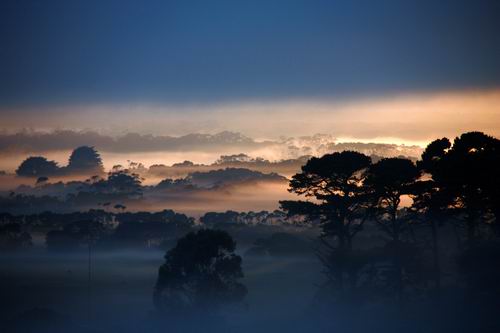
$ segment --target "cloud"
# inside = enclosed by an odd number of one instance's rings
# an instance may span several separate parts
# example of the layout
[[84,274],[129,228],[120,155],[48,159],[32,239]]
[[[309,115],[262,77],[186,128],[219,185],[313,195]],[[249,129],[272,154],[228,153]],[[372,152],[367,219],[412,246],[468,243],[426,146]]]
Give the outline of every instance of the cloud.
[[23,132],[12,134],[0,134],[0,151],[17,151],[36,152],[53,151],[73,149],[84,144],[89,146],[93,146],[102,151],[113,152],[124,152],[128,153],[139,152],[172,151],[196,150],[205,151],[216,151],[222,147],[226,146],[230,146],[236,149],[255,148],[266,145],[266,142],[260,143],[253,140],[238,133],[230,132],[222,132],[214,134],[189,134],[178,137],[164,136],[143,135],[135,133],[130,133],[116,138],[90,131],[57,130],[52,132]]
[[[115,149],[132,150],[135,145],[148,145],[150,150],[163,146],[188,148],[189,142],[207,146],[203,141],[212,140],[211,145],[215,146],[218,140],[240,139],[239,145],[255,145],[244,138],[210,137],[182,137],[189,133],[199,133],[212,134],[227,131],[238,132],[261,141],[265,139],[277,140],[280,136],[290,137],[307,136],[316,133],[325,133],[344,140],[416,144],[424,145],[435,138],[445,136],[453,137],[463,132],[477,130],[500,137],[500,89],[486,90],[463,90],[422,93],[387,95],[375,97],[324,99],[286,99],[266,101],[244,100],[232,103],[198,104],[179,106],[163,104],[113,105],[71,105],[49,109],[37,108],[23,110],[13,109],[0,111],[0,121],[5,132],[18,132],[24,128],[49,131],[68,129],[83,132],[88,143]],[[82,140],[80,136],[59,131],[62,136],[59,145]],[[105,136],[122,137],[119,141]],[[181,137],[176,139],[169,136]]]
[[[76,147],[84,145],[95,147],[101,154],[105,168],[109,170],[116,165],[136,168],[135,163],[141,163],[142,167],[155,165],[147,173],[147,178],[169,177],[176,178],[186,175],[190,172],[213,170],[222,167],[245,167],[256,171],[277,172],[288,175],[297,171],[303,163],[306,156],[317,156],[336,151],[355,150],[370,155],[376,155],[385,157],[402,155],[415,158],[421,155],[422,147],[376,143],[339,142],[336,138],[330,135],[318,134],[312,136],[282,137],[275,140],[256,140],[234,132],[222,132],[215,134],[190,134],[178,137],[146,135],[133,133],[117,137],[103,135],[92,132],[56,131],[47,133],[37,132],[24,132],[12,134],[0,134],[0,155],[5,157],[0,163],[0,169],[13,171],[30,155],[42,155],[57,162],[62,169],[59,171],[70,171],[63,166],[68,164],[69,152]],[[135,172],[145,173],[143,169]]]
[[[418,94],[394,95],[379,97],[354,99],[257,101],[223,104],[192,105],[180,107],[169,105],[97,105],[25,110],[21,112],[0,112],[0,121],[3,131],[0,135],[0,154],[4,156],[0,169],[13,170],[29,154],[43,155],[64,165],[67,160],[67,152],[81,145],[94,145],[102,154],[108,169],[115,164],[126,164],[129,159],[149,165],[157,163],[168,164],[189,160],[198,163],[212,163],[221,155],[245,153],[253,157],[261,157],[271,160],[294,158],[304,155],[328,152],[330,143],[354,142],[365,143],[386,143],[424,146],[432,140],[445,136],[451,138],[468,131],[481,131],[500,138],[500,89],[489,90],[473,90]],[[415,153],[401,152],[405,156],[419,156],[417,149]],[[370,154],[368,147],[357,146]],[[327,133],[324,135],[311,135],[315,133]]]
[[281,99],[394,93],[399,92],[491,87],[500,85],[500,60],[498,34],[500,18],[497,1],[488,0],[462,1],[385,1],[381,4],[370,0],[349,1],[299,0],[281,1],[265,0],[243,1],[148,1],[126,0],[104,3],[97,1],[53,1],[40,5],[37,1],[24,2],[3,0],[0,5],[0,37],[2,44],[0,55],[0,105],[23,105],[133,102],[150,101],[165,103],[236,101],[259,98]]

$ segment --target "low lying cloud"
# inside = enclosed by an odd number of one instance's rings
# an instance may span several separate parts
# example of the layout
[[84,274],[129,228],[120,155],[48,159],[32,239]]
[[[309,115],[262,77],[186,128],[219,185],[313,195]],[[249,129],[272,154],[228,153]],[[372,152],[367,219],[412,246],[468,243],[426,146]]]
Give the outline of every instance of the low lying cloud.
[[243,101],[238,103],[199,105],[115,105],[69,106],[50,109],[0,110],[0,154],[2,158],[0,170],[13,171],[28,155],[42,155],[65,166],[69,151],[80,145],[95,146],[101,154],[107,169],[116,164],[127,164],[130,159],[147,165],[158,164],[169,165],[187,160],[197,163],[210,164],[220,156],[243,153],[253,157],[260,157],[273,161],[284,159],[295,159],[304,155],[317,155],[342,149],[352,149],[371,155],[389,156],[402,155],[416,157],[420,155],[422,148],[432,140],[446,136],[451,139],[466,131],[481,131],[500,138],[500,89],[486,90],[441,92],[344,99],[310,100]]
[[177,178],[176,174],[185,175],[189,172],[212,170],[222,165],[226,167],[245,167],[259,171],[276,171],[287,175],[295,172],[309,156],[318,156],[337,151],[352,150],[361,152],[367,155],[375,155],[384,157],[401,156],[416,158],[421,154],[423,147],[392,144],[352,142],[340,142],[331,135],[317,134],[312,136],[284,137],[274,140],[259,141],[234,132],[223,132],[216,134],[191,134],[178,137],[133,134],[117,137],[106,136],[93,132],[57,131],[48,133],[38,132],[24,132],[12,134],[0,134],[0,156],[6,156],[0,163],[0,169],[12,171],[28,156],[41,155],[58,163],[63,168],[68,162],[69,152],[79,146],[94,146],[101,154],[107,171],[117,164],[127,168],[134,164],[145,166],[153,166],[149,175],[172,177]]
[[57,130],[51,132],[27,131],[11,134],[0,134],[0,151],[17,151],[36,152],[69,150],[82,145],[93,146],[102,151],[111,152],[141,152],[198,150],[203,151],[216,151],[228,146],[238,149],[254,149],[270,143],[255,141],[238,133],[224,131],[216,134],[189,134],[178,137],[166,136],[143,135],[136,133],[129,133],[123,136],[115,137],[100,134],[96,132],[89,131]]
[[[262,141],[268,139],[277,140],[280,136],[296,137],[318,133],[326,133],[343,140],[417,144],[424,145],[435,138],[444,136],[453,137],[463,132],[477,130],[500,137],[500,89],[397,94],[373,97],[363,97],[316,99],[250,100],[220,104],[176,105],[145,104],[123,105],[72,105],[49,108],[13,109],[0,109],[0,120],[4,131],[17,132],[24,128],[43,130],[69,129],[88,133],[89,127],[95,131],[92,135],[87,134],[88,144],[99,143],[104,146],[112,146],[116,149],[134,149],[139,141],[148,141],[151,151],[164,144],[186,148],[185,143],[208,139],[201,134],[197,137],[183,137],[188,133],[217,133],[227,131],[239,132]],[[81,139],[77,136],[67,137],[64,131],[59,131],[64,137],[64,142]],[[98,132],[123,138],[118,142],[102,136]],[[211,138],[216,141],[227,139],[223,136]],[[242,138],[241,145],[253,143]],[[175,140],[171,136],[180,137]]]
[[213,171],[193,173],[184,178],[176,180],[166,179],[155,185],[137,185],[125,187],[124,183],[117,187],[115,183],[101,179],[81,181],[76,180],[63,182],[55,179],[35,184],[33,179],[28,186],[19,184],[21,180],[26,184],[28,180],[10,175],[0,176],[3,185],[8,184],[13,187],[0,189],[0,206],[4,211],[18,214],[22,212],[41,212],[47,210],[62,212],[92,209],[109,209],[113,210],[116,205],[125,206],[132,211],[157,211],[169,207],[176,210],[196,215],[212,210],[273,210],[279,208],[279,199],[294,197],[287,190],[288,182],[286,178],[274,173],[267,174],[242,168],[228,168]]

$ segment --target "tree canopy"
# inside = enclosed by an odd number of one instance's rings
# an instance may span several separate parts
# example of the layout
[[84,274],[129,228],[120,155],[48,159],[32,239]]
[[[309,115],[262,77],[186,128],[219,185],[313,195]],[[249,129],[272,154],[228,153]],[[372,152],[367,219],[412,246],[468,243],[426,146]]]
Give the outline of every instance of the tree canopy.
[[361,153],[350,151],[346,151],[325,155],[319,158],[313,157],[302,167],[302,171],[291,178],[289,191],[308,197],[313,197],[316,201],[280,201],[281,207],[291,214],[303,214],[315,218],[321,218],[323,231],[325,236],[334,236],[339,238],[341,242],[349,242],[357,231],[362,220],[358,220],[363,209],[362,205],[365,198],[365,189],[363,185],[366,170],[371,164],[371,158]]
[[[500,175],[499,171],[500,165],[500,140],[479,132],[467,132],[456,138],[452,144],[445,138],[434,141],[427,147],[422,156],[422,160],[419,164],[420,168],[431,176],[433,189],[439,189],[439,206],[443,209],[453,209],[455,215],[462,214],[466,216],[467,239],[470,243],[476,240],[479,226],[485,223],[492,225],[497,223],[500,202],[499,197]],[[436,194],[432,203],[438,202]]]
[[44,157],[38,156],[29,157],[22,162],[17,169],[15,173],[19,176],[32,177],[45,177],[54,175],[58,173],[59,168],[56,162],[48,160]]
[[196,232],[189,233],[178,241],[176,246],[167,252],[165,256],[165,263],[160,267],[157,281],[154,292],[154,299],[157,309],[170,313],[185,313],[189,311],[199,311],[203,313],[216,311],[225,304],[237,303],[242,301],[248,291],[240,281],[243,277],[243,272],[241,266],[242,258],[234,253],[236,244],[228,233],[218,230],[203,229]]
[[94,147],[85,146],[81,146],[73,150],[72,154],[70,155],[67,170],[71,172],[84,172],[91,171],[95,173],[100,173],[104,172],[102,160],[100,155]]
[[327,268],[326,273],[330,285],[337,287],[342,294],[345,287],[344,280],[348,279],[351,289],[355,288],[360,262],[358,254],[352,251],[353,238],[362,228],[367,216],[367,194],[364,182],[367,170],[371,164],[371,158],[361,153],[350,151],[344,151],[325,155],[319,158],[313,157],[302,167],[302,171],[291,178],[289,191],[308,197],[313,197],[315,201],[280,201],[281,207],[290,214],[298,214],[305,215],[312,219],[317,219],[321,221],[322,234],[321,239],[327,251],[318,251],[319,258]]

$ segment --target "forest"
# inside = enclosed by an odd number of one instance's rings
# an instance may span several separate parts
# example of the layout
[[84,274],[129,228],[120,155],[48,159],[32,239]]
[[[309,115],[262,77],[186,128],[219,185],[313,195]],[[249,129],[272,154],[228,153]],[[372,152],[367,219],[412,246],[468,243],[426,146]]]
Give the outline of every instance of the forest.
[[[106,174],[98,151],[84,145],[73,152],[66,167],[62,167],[42,157],[28,157],[18,168],[15,177],[33,180],[34,186],[23,185],[3,193],[0,202],[0,248],[2,311],[0,318],[5,332],[130,332],[134,331],[225,332],[275,331],[360,332],[371,330],[394,332],[497,332],[500,328],[496,313],[500,305],[500,225],[498,221],[500,210],[500,140],[480,132],[467,132],[453,139],[442,138],[429,143],[418,160],[402,157],[372,157],[352,149],[302,158],[303,163],[291,177],[231,166],[191,172],[178,178],[167,178],[154,185],[144,185],[145,175],[136,164],[125,168],[118,165]],[[169,209],[169,198],[188,196],[199,190],[212,197],[241,185],[261,191],[257,184],[262,182],[285,184],[288,193],[275,200],[276,209],[259,211],[209,210],[191,215]],[[157,199],[165,204],[162,210],[135,209],[134,203]],[[57,173],[66,177],[83,173],[92,174],[88,179],[50,182]]]

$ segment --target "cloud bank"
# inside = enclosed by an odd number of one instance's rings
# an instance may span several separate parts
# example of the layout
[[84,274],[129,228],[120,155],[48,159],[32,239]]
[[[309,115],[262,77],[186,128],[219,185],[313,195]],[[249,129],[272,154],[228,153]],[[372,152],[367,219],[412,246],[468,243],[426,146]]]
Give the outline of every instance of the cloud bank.
[[[13,133],[27,128],[50,131],[65,129],[83,131],[94,131],[93,137],[88,137],[89,144],[98,141],[107,146],[118,145],[100,135],[124,136],[128,146],[133,147],[136,141],[147,140],[128,133],[160,136],[165,138],[150,138],[151,151],[159,145],[183,146],[184,142],[208,139],[202,136],[168,140],[168,136],[184,136],[189,133],[199,133],[212,134],[227,131],[238,132],[260,140],[302,136],[318,133],[326,133],[345,140],[416,144],[424,145],[437,137],[446,136],[453,137],[466,131],[479,130],[495,136],[500,136],[500,89],[487,90],[473,90],[380,96],[375,97],[332,99],[290,99],[267,101],[243,101],[235,103],[195,104],[180,106],[165,104],[109,105],[70,105],[51,108],[5,109],[0,112],[0,121],[4,132]],[[251,144],[242,137],[240,145]],[[214,141],[228,139],[225,137],[213,137]],[[79,139],[66,137],[68,143]]]

